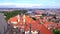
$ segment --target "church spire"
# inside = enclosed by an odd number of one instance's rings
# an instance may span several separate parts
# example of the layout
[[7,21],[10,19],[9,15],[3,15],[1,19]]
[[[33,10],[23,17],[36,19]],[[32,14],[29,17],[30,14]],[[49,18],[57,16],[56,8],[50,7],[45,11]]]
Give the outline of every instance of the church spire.
[[23,21],[25,25],[25,15],[23,15]]
[[18,13],[18,22],[20,22],[20,15]]

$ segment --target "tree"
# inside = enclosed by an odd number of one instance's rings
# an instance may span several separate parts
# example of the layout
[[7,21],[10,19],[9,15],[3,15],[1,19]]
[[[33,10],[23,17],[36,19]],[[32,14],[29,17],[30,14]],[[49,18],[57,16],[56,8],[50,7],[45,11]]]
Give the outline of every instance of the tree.
[[27,10],[14,10],[16,11],[7,12],[3,12],[6,17],[6,21],[7,20],[12,17],[16,16],[18,14],[22,15],[21,14],[21,13],[24,14],[28,13],[27,12]]
[[56,34],[60,34],[60,30],[56,29],[53,29],[53,33]]

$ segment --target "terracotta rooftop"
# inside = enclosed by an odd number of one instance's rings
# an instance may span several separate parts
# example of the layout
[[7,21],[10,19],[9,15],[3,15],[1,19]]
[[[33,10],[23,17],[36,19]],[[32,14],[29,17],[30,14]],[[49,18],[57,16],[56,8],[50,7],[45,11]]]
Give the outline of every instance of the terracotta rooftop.
[[[25,19],[26,26],[22,25],[23,22],[24,24],[23,19],[24,21],[23,16],[19,16],[20,20],[20,22],[18,22],[18,17],[17,16],[13,17],[8,20],[8,23],[17,22],[17,23],[13,25],[15,26],[19,25],[19,24],[25,28],[25,32],[26,31],[30,30],[30,24],[32,24],[31,29],[33,31],[38,30],[42,33],[40,34],[52,34],[54,33],[49,30],[47,30],[49,29],[45,27],[44,24],[39,24],[39,21],[38,20],[34,20],[28,16],[26,14]],[[47,24],[46,22],[45,26]]]

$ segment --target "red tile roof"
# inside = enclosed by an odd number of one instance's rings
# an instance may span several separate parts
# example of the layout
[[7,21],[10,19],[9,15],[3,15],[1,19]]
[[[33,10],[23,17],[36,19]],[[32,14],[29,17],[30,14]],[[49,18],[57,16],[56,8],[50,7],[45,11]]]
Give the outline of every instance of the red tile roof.
[[[24,26],[25,30],[26,31],[30,30],[30,22],[32,25],[31,29],[34,31],[36,30],[40,30],[41,34],[53,34],[51,31],[46,28],[43,24],[39,24],[39,21],[36,20],[36,21],[31,18],[27,16],[25,16],[25,18],[26,22],[25,22],[27,26],[21,25]],[[12,22],[17,22],[16,26],[21,23],[23,22],[23,18],[21,16],[20,19],[21,20],[18,24],[17,20],[18,20],[17,16],[11,18],[7,21],[9,22],[14,21]]]

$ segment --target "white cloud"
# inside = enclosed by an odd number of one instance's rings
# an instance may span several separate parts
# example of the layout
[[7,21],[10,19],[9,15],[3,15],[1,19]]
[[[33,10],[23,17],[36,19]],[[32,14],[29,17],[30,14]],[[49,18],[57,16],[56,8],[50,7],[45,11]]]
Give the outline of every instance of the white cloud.
[[51,4],[38,4],[26,3],[0,3],[0,6],[11,6],[20,7],[24,7],[22,8],[27,7],[25,8],[31,7],[29,8],[34,7],[39,7],[37,8],[42,7],[60,7],[60,5],[58,4],[53,4],[55,3]]
[[16,7],[30,7],[37,6],[41,6],[41,4],[25,4],[27,3],[23,4],[24,3],[20,4],[17,4]]
[[0,5],[14,5],[11,3],[0,3]]
[[9,5],[13,5],[17,7],[30,7],[37,6],[41,6],[43,4],[37,4],[25,3],[0,3],[0,5],[6,5],[4,6]]

